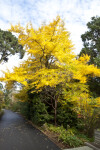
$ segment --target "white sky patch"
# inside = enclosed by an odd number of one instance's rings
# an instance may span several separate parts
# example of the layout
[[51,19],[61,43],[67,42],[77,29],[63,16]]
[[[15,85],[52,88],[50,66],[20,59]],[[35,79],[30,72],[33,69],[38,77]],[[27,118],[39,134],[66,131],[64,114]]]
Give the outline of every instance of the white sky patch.
[[[80,36],[87,30],[86,24],[91,20],[91,17],[96,16],[100,16],[100,0],[4,0],[0,0],[0,28],[3,30],[8,30],[10,27],[10,23],[12,23],[14,25],[20,22],[24,27],[28,22],[30,22],[31,21],[33,25],[34,28],[38,28],[44,22],[48,23],[55,19],[57,15],[60,15],[63,20],[64,18],[65,25],[67,29],[70,33],[72,42],[73,42],[75,49],[75,53],[78,54],[82,48],[82,41]],[[13,56],[15,57],[10,58],[9,62],[3,65],[0,65],[0,71],[2,67],[5,71],[5,66],[7,66],[11,71],[11,69],[14,65],[18,65],[20,61],[17,57],[18,56]]]

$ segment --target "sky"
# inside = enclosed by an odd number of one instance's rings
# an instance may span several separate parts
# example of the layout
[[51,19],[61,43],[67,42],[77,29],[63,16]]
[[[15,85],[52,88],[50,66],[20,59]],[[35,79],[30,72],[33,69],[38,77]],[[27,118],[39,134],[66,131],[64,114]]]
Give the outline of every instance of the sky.
[[[46,22],[47,24],[55,19],[57,15],[61,15],[59,16],[64,20],[66,29],[70,32],[70,37],[74,45],[75,50],[73,51],[77,54],[79,53],[82,48],[81,34],[84,34],[87,29],[86,25],[91,19],[91,17],[96,16],[100,16],[100,0],[0,0],[0,28],[3,30],[7,30],[10,28],[10,24],[12,24],[14,25],[19,23],[19,21],[21,25],[24,26],[29,22],[31,21],[33,25],[34,28],[36,28],[40,27],[43,22]],[[10,69],[11,71],[13,66],[18,66],[18,64],[22,61],[18,59],[18,56],[13,56],[15,57],[10,57],[9,62],[4,64],[1,64],[0,66],[0,70],[6,70],[6,68]],[[0,77],[2,73],[0,71]],[[24,60],[26,58],[25,56]]]

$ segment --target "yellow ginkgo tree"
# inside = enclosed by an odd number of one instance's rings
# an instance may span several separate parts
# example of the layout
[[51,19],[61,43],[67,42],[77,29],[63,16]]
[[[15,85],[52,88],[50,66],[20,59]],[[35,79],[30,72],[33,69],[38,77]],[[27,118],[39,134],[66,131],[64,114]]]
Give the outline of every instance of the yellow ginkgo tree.
[[[10,31],[13,32],[18,33],[18,38],[19,44],[21,44],[24,48],[25,49],[28,56],[27,60],[22,62],[19,67],[14,67],[13,72],[5,72],[5,77],[1,78],[1,80],[6,82],[8,84],[15,82],[15,81],[20,83],[24,85],[24,88],[29,89],[35,89],[31,92],[39,92],[46,88],[47,87],[51,87],[55,89],[59,85],[61,85],[59,90],[57,92],[56,96],[54,97],[53,98],[55,102],[54,111],[55,109],[55,125],[56,123],[57,103],[59,99],[59,93],[65,93],[64,97],[66,98],[65,101],[66,101],[68,95],[64,91],[69,84],[73,82],[72,86],[75,85],[77,86],[77,82],[81,84],[81,85],[85,84],[87,80],[87,76],[91,74],[93,76],[100,76],[100,69],[93,65],[89,65],[86,63],[90,60],[88,55],[84,55],[83,57],[77,58],[73,51],[74,47],[70,39],[70,35],[68,31],[66,29],[64,25],[64,23],[59,16],[53,21],[53,22],[48,25],[43,25],[39,28],[37,30],[33,28],[32,24],[31,23],[26,26],[26,28],[22,27],[21,26],[20,24],[13,26],[12,24]],[[77,91],[76,91],[75,95],[75,99],[73,95],[71,100],[79,102],[77,100]]]

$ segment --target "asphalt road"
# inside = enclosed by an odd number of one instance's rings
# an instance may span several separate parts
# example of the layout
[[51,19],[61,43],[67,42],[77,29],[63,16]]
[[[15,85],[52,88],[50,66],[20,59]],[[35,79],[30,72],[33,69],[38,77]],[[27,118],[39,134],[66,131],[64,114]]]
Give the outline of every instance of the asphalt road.
[[9,110],[5,110],[5,112],[1,119],[0,120],[0,150],[60,150],[53,142],[48,139],[45,135],[35,128],[30,124],[20,115]]

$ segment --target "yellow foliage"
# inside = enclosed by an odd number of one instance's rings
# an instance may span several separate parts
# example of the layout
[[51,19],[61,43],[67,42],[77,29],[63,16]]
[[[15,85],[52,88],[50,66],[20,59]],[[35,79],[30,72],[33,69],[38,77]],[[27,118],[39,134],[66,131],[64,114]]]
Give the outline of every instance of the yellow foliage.
[[[17,33],[18,33],[18,37],[19,43],[23,45],[26,50],[26,51],[29,55],[28,59],[22,63],[19,67],[14,68],[12,73],[8,71],[9,72],[5,72],[5,78],[0,78],[6,82],[15,81],[16,81],[26,86],[26,88],[30,88],[35,87],[36,91],[40,91],[44,86],[49,86],[54,87],[59,84],[61,83],[62,84],[69,83],[72,79],[76,79],[80,81],[80,83],[85,83],[87,80],[87,75],[100,76],[100,69],[98,69],[93,65],[88,65],[87,63],[89,60],[89,55],[85,55],[76,60],[76,56],[73,52],[73,45],[70,39],[70,35],[68,31],[64,28],[64,23],[59,16],[53,21],[53,22],[48,25],[42,25],[37,31],[33,28],[32,24],[28,24],[24,29],[20,24],[13,26],[12,24],[10,31]],[[30,82],[28,84],[28,81],[32,81]]]

